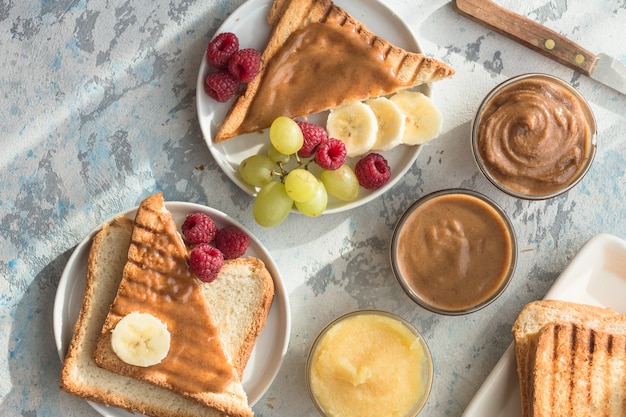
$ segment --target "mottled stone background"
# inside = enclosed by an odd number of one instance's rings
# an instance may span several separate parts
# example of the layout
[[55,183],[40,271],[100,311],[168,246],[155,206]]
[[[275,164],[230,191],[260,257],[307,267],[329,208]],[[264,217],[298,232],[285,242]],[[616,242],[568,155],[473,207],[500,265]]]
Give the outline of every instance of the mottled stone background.
[[[397,312],[415,324],[423,333],[434,354],[436,376],[424,416],[459,416],[511,341],[510,326],[522,306],[530,300],[541,298],[584,242],[600,232],[626,237],[626,97],[559,65],[457,14],[451,1],[391,0],[385,2],[410,25],[425,52],[452,65],[457,72],[453,79],[433,86],[434,99],[445,117],[443,136],[427,145],[412,168],[400,182],[381,197],[355,210],[314,219],[294,215],[276,229],[264,229],[253,223],[252,200],[223,174],[207,149],[196,118],[195,89],[198,66],[207,43],[222,22],[242,1],[215,0],[201,1],[4,1],[0,2],[0,143],[0,275],[0,414],[4,416],[92,416],[97,414],[84,402],[59,391],[58,381],[61,365],[54,345],[51,314],[57,282],[75,245],[106,218],[134,206],[147,195],[162,189],[167,200],[198,202],[221,210],[243,223],[265,244],[282,270],[292,307],[292,336],[289,351],[276,381],[255,408],[257,416],[315,416],[304,385],[304,359],[314,336],[332,317],[357,308],[378,308]],[[512,284],[498,301],[477,313],[461,317],[447,317],[429,313],[411,303],[394,280],[387,255],[392,228],[403,210],[424,193],[450,187],[472,188],[490,196],[503,206],[513,221],[520,247],[519,264]],[[570,82],[588,99],[597,118],[599,150],[594,165],[584,181],[566,195],[546,202],[520,201],[503,195],[481,177],[471,157],[468,127],[477,106],[488,90],[507,78],[526,72],[547,72]],[[594,52],[606,52],[626,63],[626,0],[534,0],[522,3],[510,0],[502,4],[565,35]]]

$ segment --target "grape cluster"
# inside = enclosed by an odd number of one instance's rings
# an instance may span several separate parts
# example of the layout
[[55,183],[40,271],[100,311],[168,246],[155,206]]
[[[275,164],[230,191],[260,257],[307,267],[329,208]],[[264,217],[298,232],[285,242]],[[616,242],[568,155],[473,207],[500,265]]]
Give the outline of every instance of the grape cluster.
[[253,208],[253,214],[256,222],[263,227],[272,227],[281,223],[295,206],[298,211],[307,216],[314,217],[318,216],[326,210],[329,196],[348,203],[358,197],[363,182],[346,162],[346,146],[339,140],[327,137],[325,129],[307,122],[296,121],[288,117],[281,116],[275,119],[269,129],[270,144],[266,153],[260,153],[249,156],[240,163],[238,171],[243,181],[259,189]]

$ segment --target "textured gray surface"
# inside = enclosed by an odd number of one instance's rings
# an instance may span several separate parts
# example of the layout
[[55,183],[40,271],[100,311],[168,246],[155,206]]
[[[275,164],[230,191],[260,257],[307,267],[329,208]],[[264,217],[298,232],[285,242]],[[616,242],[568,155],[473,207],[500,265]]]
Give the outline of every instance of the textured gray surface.
[[[382,308],[402,315],[422,331],[435,357],[435,382],[424,416],[459,416],[511,340],[510,327],[523,304],[542,297],[583,243],[600,232],[626,237],[626,98],[458,15],[449,1],[389,0],[388,5],[408,22],[426,53],[448,62],[457,72],[453,79],[433,86],[434,99],[445,117],[444,134],[424,148],[414,166],[400,182],[381,197],[355,210],[314,219],[293,215],[277,229],[262,229],[251,219],[252,200],[221,172],[202,138],[196,117],[195,86],[198,66],[207,42],[223,21],[242,1],[99,2],[87,0],[46,2],[26,1],[0,3],[1,136],[0,233],[0,414],[4,416],[88,416],[97,414],[84,402],[58,390],[60,364],[54,343],[51,316],[56,286],[73,248],[86,234],[108,217],[137,205],[145,196],[162,189],[167,200],[198,202],[223,211],[244,224],[265,244],[281,269],[290,298],[293,322],[290,348],[274,384],[254,408],[258,416],[315,416],[304,385],[304,361],[313,337],[331,318],[357,308]],[[411,303],[392,277],[387,249],[394,224],[405,209],[422,194],[448,187],[472,188],[491,196],[508,212],[516,230],[520,250],[518,268],[511,285],[499,300],[477,313],[461,317],[444,317],[424,311]],[[568,194],[546,202],[523,202],[501,194],[481,177],[471,156],[468,137],[471,118],[482,97],[500,81],[525,72],[547,72],[570,82],[589,100],[599,126],[599,148],[595,163],[584,181]],[[626,63],[626,3],[622,0],[577,2],[536,0],[520,5],[511,0],[503,4],[566,35],[592,51],[609,53]]]

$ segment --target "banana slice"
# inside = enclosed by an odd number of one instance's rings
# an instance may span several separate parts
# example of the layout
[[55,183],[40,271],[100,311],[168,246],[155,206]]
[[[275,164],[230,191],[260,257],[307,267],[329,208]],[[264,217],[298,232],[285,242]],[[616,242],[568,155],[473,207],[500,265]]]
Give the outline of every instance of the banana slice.
[[371,150],[378,151],[387,151],[401,144],[404,133],[406,123],[406,119],[404,114],[397,104],[385,97],[380,97],[369,100],[365,102],[373,111],[376,116],[378,124],[378,129],[377,138]]
[[113,350],[121,360],[128,364],[143,367],[148,367],[160,363],[168,354],[170,347],[170,334],[165,323],[161,322],[158,318],[148,313],[132,312],[121,319],[112,331],[111,345]]
[[395,94],[390,99],[397,104],[406,116],[406,124],[402,142],[408,145],[416,145],[425,143],[439,135],[442,129],[443,119],[440,112],[429,97],[419,92],[405,90]]
[[346,148],[347,156],[352,157],[362,155],[368,152],[376,142],[378,129],[378,122],[376,116],[371,108],[362,102],[356,102],[351,104],[345,105],[330,111],[327,121],[327,131],[329,136],[340,140],[345,144]]

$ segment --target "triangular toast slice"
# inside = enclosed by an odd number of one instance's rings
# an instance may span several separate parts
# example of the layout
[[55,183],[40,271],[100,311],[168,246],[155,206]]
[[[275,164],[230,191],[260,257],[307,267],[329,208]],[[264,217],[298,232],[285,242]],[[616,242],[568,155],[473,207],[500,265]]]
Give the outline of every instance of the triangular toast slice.
[[[118,374],[97,366],[94,359],[94,351],[105,320],[118,288],[126,262],[134,223],[132,219],[124,216],[117,216],[94,236],[89,252],[83,300],[61,372],[60,385],[64,391],[81,398],[115,407],[124,408],[132,412],[153,416],[168,417],[224,417],[223,413],[206,407],[199,402],[182,396],[168,389]],[[217,326],[221,329],[221,341],[241,376],[249,359],[252,347],[265,324],[274,296],[273,277],[259,258],[249,257],[226,260],[216,280],[202,285],[204,295],[211,308],[211,313]]]
[[[223,348],[218,329],[215,325],[202,292],[201,283],[189,268],[187,262],[187,249],[178,232],[170,212],[165,208],[162,194],[158,193],[143,200],[137,211],[128,254],[128,260],[124,268],[121,282],[102,329],[94,356],[98,365],[113,372],[169,389],[231,416],[253,416],[238,374]],[[122,361],[114,352],[111,346],[111,332],[122,318],[133,311],[152,314],[166,324],[171,336],[170,351],[161,363],[147,367],[130,365]]]
[[213,140],[218,143],[239,135],[266,129],[277,116],[303,117],[354,102],[390,94],[419,85],[436,81],[452,76],[455,71],[444,63],[419,53],[409,52],[377,36],[346,11],[329,0],[275,0],[267,20],[273,26],[268,43],[262,54],[263,66],[253,81],[249,83],[243,95],[238,97]]

